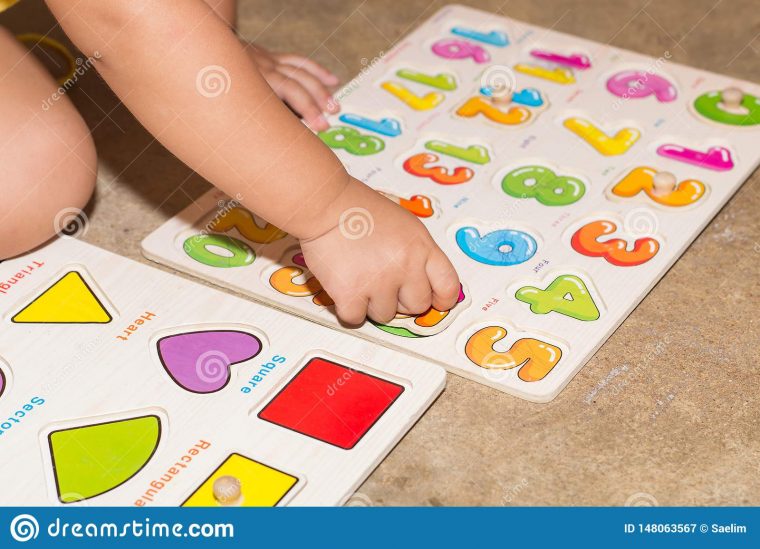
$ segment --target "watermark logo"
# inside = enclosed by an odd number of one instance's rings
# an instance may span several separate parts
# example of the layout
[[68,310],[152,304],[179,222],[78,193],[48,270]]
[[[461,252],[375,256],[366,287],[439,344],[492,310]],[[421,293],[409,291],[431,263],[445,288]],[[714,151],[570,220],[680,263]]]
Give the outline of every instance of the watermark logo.
[[339,219],[339,230],[344,237],[350,240],[357,240],[367,236],[371,235],[374,229],[374,220],[370,212],[363,208],[357,207],[348,209],[342,213]]
[[27,514],[22,514],[15,517],[10,524],[10,534],[14,540],[20,543],[24,543],[37,538],[39,534],[39,523],[34,516]]
[[210,383],[215,383],[222,380],[227,376],[228,368],[231,362],[228,356],[223,352],[215,350],[210,350],[199,356],[196,362],[196,372],[198,376],[203,382]]
[[628,212],[625,217],[624,222],[626,230],[633,236],[652,236],[656,235],[659,227],[659,220],[656,214],[651,210],[647,208],[637,208]]
[[231,87],[231,78],[229,72],[223,67],[219,65],[210,65],[204,67],[197,73],[196,80],[196,89],[201,96],[208,98],[215,98],[228,93]]
[[516,87],[516,78],[514,73],[510,67],[503,65],[493,65],[482,74],[480,81],[481,90],[487,92],[490,97],[498,98],[507,97],[515,91]]
[[89,221],[87,215],[81,209],[74,207],[68,207],[59,211],[55,217],[53,223],[55,233],[65,238],[75,238],[86,235]]
[[633,493],[630,497],[628,497],[624,505],[627,507],[655,507],[659,506],[657,499],[651,494],[643,492]]
[[348,499],[344,505],[346,507],[370,507],[374,506],[372,499],[367,495],[360,492],[356,492]]

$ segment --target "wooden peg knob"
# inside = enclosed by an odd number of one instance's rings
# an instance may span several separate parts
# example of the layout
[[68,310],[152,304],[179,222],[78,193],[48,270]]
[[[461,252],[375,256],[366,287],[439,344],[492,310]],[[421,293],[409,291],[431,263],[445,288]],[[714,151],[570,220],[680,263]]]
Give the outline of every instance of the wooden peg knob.
[[240,500],[242,494],[241,487],[241,483],[238,478],[231,476],[222,476],[215,480],[213,484],[213,493],[214,497],[220,504],[226,506],[233,505]]
[[740,89],[736,87],[730,87],[723,90],[721,94],[721,100],[724,106],[729,109],[737,109],[741,107],[744,95],[744,92]]
[[657,172],[653,177],[653,190],[655,194],[660,195],[668,194],[675,190],[677,182],[675,175],[670,172],[664,171],[662,172]]
[[491,102],[498,104],[506,104],[512,102],[513,96],[513,92],[508,86],[501,84],[503,85],[491,86]]

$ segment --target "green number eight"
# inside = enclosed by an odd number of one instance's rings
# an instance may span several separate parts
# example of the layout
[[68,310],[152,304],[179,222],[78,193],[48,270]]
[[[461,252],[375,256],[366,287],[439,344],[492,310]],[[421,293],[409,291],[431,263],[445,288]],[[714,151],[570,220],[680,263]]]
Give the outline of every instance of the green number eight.
[[543,166],[533,165],[519,168],[512,171],[505,175],[501,183],[502,190],[507,194],[516,198],[534,198],[542,204],[550,206],[563,206],[577,202],[585,194],[585,185],[581,180],[568,176],[558,176],[551,170]]
[[321,140],[330,147],[334,149],[343,149],[347,152],[353,155],[364,156],[375,154],[380,152],[385,148],[385,144],[383,140],[374,136],[365,135],[352,128],[341,126],[334,126],[318,134]]
[[[211,234],[200,234],[191,236],[184,241],[183,248],[187,255],[199,262],[213,267],[226,268],[245,266],[252,264],[256,257],[255,252],[245,243],[237,239],[225,235]],[[225,249],[229,255],[216,253],[209,247]]]

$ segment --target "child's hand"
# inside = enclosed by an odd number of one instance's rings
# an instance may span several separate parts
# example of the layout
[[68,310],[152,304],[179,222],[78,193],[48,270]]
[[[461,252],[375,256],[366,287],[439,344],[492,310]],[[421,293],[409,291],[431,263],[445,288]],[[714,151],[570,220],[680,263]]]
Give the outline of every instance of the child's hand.
[[333,113],[338,112],[339,108],[329,88],[339,83],[337,76],[315,62],[305,57],[292,54],[276,54],[253,44],[247,44],[247,50],[260,72],[277,95],[302,117],[312,130],[319,131],[327,129],[329,125],[324,116],[324,112]]
[[422,223],[412,214],[357,180],[352,179],[347,188],[336,202],[339,224],[320,236],[302,240],[301,245],[307,265],[326,291],[335,302],[337,315],[343,322],[353,325],[362,323],[366,316],[379,323],[388,323],[398,312],[406,314],[422,314],[432,306],[439,310],[449,310],[455,305],[459,294],[459,279],[451,263],[435,243]]

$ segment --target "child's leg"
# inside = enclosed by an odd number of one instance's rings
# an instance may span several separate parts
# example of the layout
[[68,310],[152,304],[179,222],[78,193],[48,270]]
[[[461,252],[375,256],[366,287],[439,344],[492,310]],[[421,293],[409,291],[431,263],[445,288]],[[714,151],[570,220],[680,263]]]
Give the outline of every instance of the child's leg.
[[59,86],[36,58],[7,31],[0,27],[0,259],[9,258],[29,250],[46,241],[63,227],[54,227],[56,215],[66,208],[82,208],[88,201],[94,189],[97,166],[95,148],[87,126],[69,100],[64,95],[44,106],[43,102],[51,98]]
[[214,11],[217,15],[231,27],[236,28],[237,12],[237,0],[204,0]]

